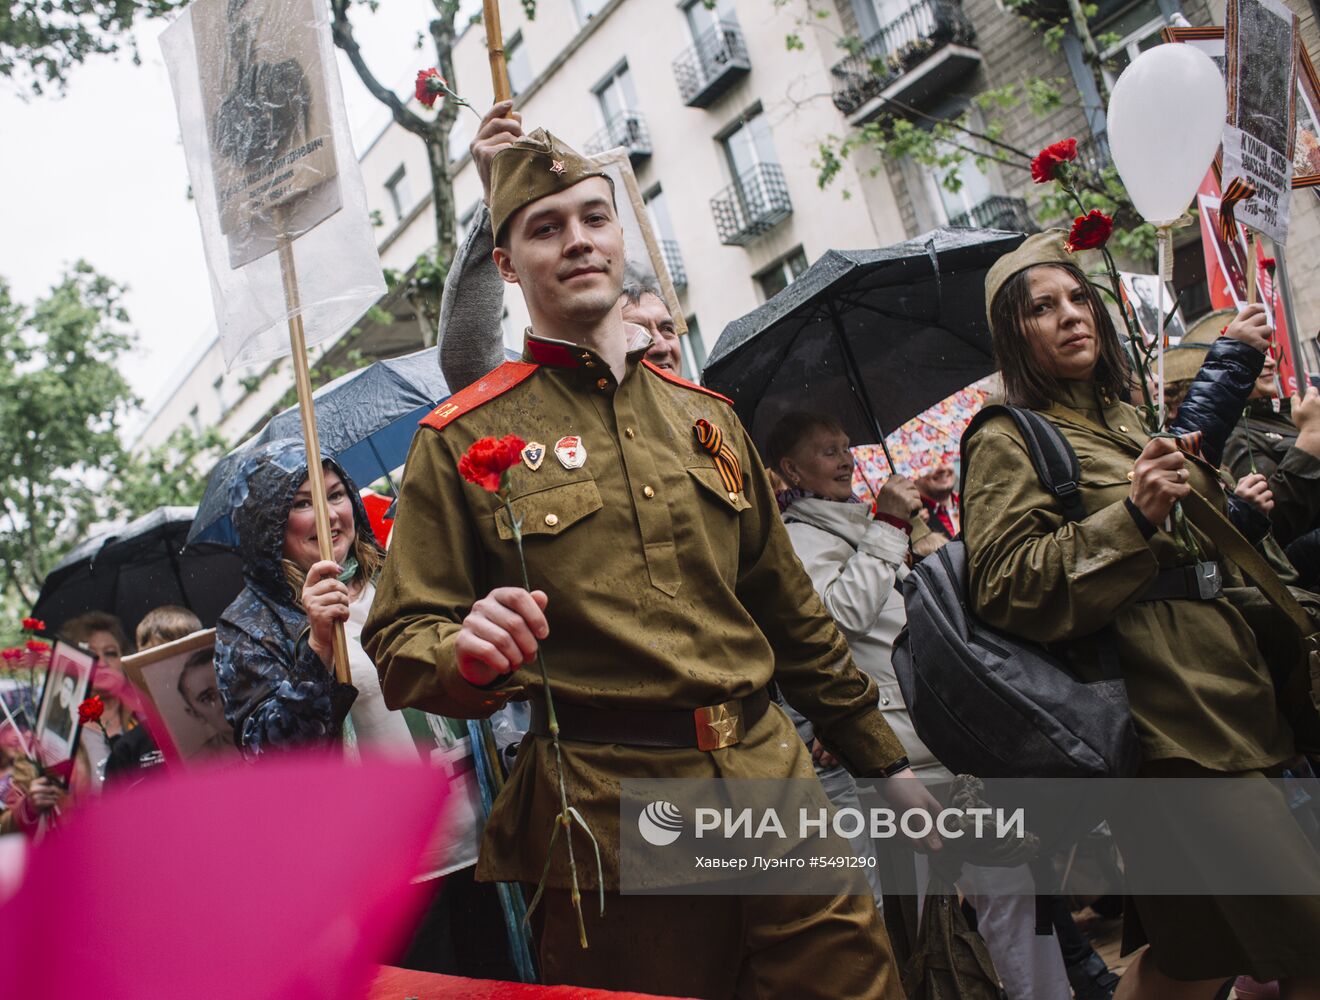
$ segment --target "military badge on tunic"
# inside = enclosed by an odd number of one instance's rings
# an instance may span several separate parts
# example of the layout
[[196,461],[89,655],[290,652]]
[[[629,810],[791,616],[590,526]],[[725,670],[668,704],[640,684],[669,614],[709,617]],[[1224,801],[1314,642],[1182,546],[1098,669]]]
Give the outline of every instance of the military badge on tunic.
[[563,467],[570,470],[581,468],[587,459],[587,452],[579,436],[563,436],[557,441],[554,447],[555,455]]
[[536,471],[542,464],[546,450],[543,444],[534,441],[526,444],[520,453],[523,462],[529,470]]

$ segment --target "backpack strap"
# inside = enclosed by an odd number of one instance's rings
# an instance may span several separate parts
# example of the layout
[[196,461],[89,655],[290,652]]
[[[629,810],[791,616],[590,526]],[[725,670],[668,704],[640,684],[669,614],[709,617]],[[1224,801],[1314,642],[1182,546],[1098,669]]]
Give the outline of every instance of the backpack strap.
[[[1001,404],[994,404],[985,407],[973,417],[961,439],[961,474],[965,477],[967,464],[965,460],[966,444],[978,428],[988,420],[999,415],[1010,416],[1024,440],[1032,464],[1042,485],[1058,501],[1067,522],[1081,521],[1085,516],[1079,489],[1080,469],[1076,454],[1064,435],[1049,421],[1038,413],[1029,409]],[[966,494],[960,483],[960,494]]]
[[[1066,523],[1081,521],[1086,515],[1080,493],[1080,467],[1074,450],[1064,435],[1052,423],[1035,411],[1005,404],[994,404],[983,407],[973,418],[964,432],[960,443],[961,477],[966,475],[966,444],[982,424],[997,415],[1010,416],[1024,440],[1030,460],[1042,485],[1059,502]],[[1095,636],[1101,679],[1121,679],[1122,673],[1112,642],[1107,641],[1109,630],[1108,626]],[[964,484],[960,482],[960,494],[966,498]],[[1041,933],[1039,919],[1037,932]]]

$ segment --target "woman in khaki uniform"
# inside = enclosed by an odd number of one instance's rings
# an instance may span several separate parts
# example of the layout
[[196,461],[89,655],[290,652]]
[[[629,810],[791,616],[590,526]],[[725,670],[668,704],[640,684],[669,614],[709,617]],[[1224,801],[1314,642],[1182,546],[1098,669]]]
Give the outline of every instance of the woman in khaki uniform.
[[[1137,410],[1124,401],[1130,372],[1111,319],[1057,232],[1039,234],[996,263],[987,276],[987,304],[1007,403],[1036,409],[1059,428],[1078,455],[1085,519],[1067,525],[1056,502],[1041,486],[1021,438],[1007,416],[988,421],[965,445],[964,529],[973,609],[986,623],[1026,639],[1060,646],[1084,678],[1098,670],[1096,632],[1118,654],[1145,760],[1142,776],[1242,775],[1271,794],[1260,773],[1293,757],[1293,736],[1277,711],[1271,678],[1246,622],[1224,597],[1201,599],[1186,566],[1195,561],[1161,528],[1177,500],[1194,488],[1223,510],[1223,492],[1208,465],[1186,460],[1169,439],[1149,438]],[[1320,997],[1320,901],[1313,897],[1151,896],[1133,899],[1125,923],[1125,945],[1151,944],[1126,973],[1117,997],[1209,998],[1235,974],[1290,981],[1291,996]],[[1273,831],[1267,848],[1253,826],[1241,834],[1250,851],[1314,867],[1315,857],[1304,837]],[[1175,836],[1153,815],[1137,830],[1115,830],[1118,840]],[[1198,535],[1206,560],[1219,558],[1211,542]],[[1218,568],[1234,583],[1235,570],[1221,560]]]

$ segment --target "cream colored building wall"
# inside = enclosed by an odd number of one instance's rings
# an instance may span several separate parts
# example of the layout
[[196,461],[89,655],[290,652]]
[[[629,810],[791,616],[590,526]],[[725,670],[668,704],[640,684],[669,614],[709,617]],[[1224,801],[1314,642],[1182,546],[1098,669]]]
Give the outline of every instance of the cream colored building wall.
[[[234,441],[248,430],[252,423],[243,423],[244,417],[256,408],[250,420],[255,420],[280,398],[291,383],[291,369],[285,375],[278,372],[265,379],[256,391],[249,393],[243,384],[244,378],[262,373],[266,366],[226,370],[218,339],[209,339],[185,366],[179,382],[167,396],[159,401],[137,433],[132,445],[134,449],[149,449],[164,443],[176,428],[189,426],[199,428],[216,427],[227,440]],[[280,367],[288,370],[287,362]]]
[[[541,0],[535,21],[527,22],[518,4],[503,5],[505,39],[521,33],[535,79],[517,101],[526,128],[545,126],[579,150],[605,124],[592,88],[623,60],[627,62],[651,138],[652,156],[635,167],[643,192],[661,184],[689,282],[680,297],[685,313],[697,316],[707,350],[727,322],[758,306],[760,298],[754,275],[800,245],[811,262],[830,248],[846,249],[884,245],[904,237],[897,205],[886,183],[861,178],[850,162],[835,185],[822,192],[817,185],[816,149],[825,135],[842,133],[847,125],[830,101],[829,67],[841,57],[830,32],[802,31],[805,50],[789,52],[784,40],[807,14],[805,3],[776,8],[764,0],[738,0],[734,7],[749,55],[751,73],[706,110],[683,105],[671,63],[693,43],[681,9],[667,0],[619,0],[604,7],[579,37],[571,0]],[[793,215],[744,248],[720,244],[709,200],[732,182],[718,136],[758,105],[767,117],[793,205]],[[411,174],[410,145],[421,151],[421,143],[393,123],[362,158],[370,201],[388,217],[389,200],[383,184],[402,161]],[[483,112],[492,100],[484,32],[477,24],[464,32],[455,48],[455,84],[466,99]],[[394,236],[384,256],[387,266],[404,267],[434,240],[429,210]],[[470,160],[459,161],[455,177],[455,203],[461,215],[480,199],[480,185]],[[510,331],[517,337],[528,321],[520,294],[506,294]],[[477,119],[464,109],[459,119],[469,137]]]
[[[814,160],[820,139],[845,132],[847,124],[832,104],[829,68],[843,55],[834,44],[837,27],[801,28],[809,12],[804,0],[777,7],[766,0],[736,0],[734,6],[752,66],[744,80],[704,110],[683,105],[671,63],[693,44],[681,8],[668,0],[613,0],[581,29],[572,0],[539,0],[536,20],[527,22],[520,4],[506,0],[501,6],[506,40],[520,32],[534,78],[517,100],[528,129],[544,125],[578,148],[605,125],[592,87],[626,58],[651,138],[653,155],[635,168],[643,192],[661,184],[689,282],[679,296],[685,315],[697,317],[707,352],[727,323],[757,306],[762,301],[754,275],[800,245],[811,262],[828,250],[881,246],[906,238],[897,203],[885,177],[864,177],[850,161],[830,189],[819,190]],[[377,231],[383,267],[404,271],[436,241],[426,151],[418,138],[392,122],[359,151],[369,208],[379,212],[383,224]],[[718,136],[759,104],[766,116],[793,205],[792,215],[744,248],[719,242],[710,201],[732,183]],[[246,395],[239,382],[248,372],[225,373],[217,344],[210,345],[148,422],[137,442],[144,448],[163,441],[174,428],[191,422],[193,405],[201,426],[217,426],[233,441],[247,433],[292,383],[287,361]],[[492,94],[483,26],[478,23],[465,26],[454,49],[455,88],[481,112],[490,106]],[[461,217],[481,199],[480,183],[465,151],[478,118],[461,108],[453,142],[455,203]],[[402,164],[412,197],[399,222],[385,184]],[[528,318],[520,293],[506,294],[508,339],[519,342]],[[806,48],[789,52],[784,37],[799,32]],[[212,384],[223,373],[226,383],[218,396]]]

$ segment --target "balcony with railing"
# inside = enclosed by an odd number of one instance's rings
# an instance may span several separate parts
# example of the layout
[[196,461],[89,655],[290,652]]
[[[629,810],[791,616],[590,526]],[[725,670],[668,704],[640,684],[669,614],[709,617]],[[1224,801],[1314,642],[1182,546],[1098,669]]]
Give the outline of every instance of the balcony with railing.
[[832,67],[834,105],[856,125],[873,119],[887,102],[896,100],[911,105],[921,104],[936,96],[980,64],[981,56],[975,48],[975,31],[958,0],[916,0],[907,10],[864,41],[857,51]]
[[687,287],[687,276],[682,256],[677,241],[670,239],[661,239],[659,242],[662,256],[666,265],[672,284],[677,291]]
[[625,147],[631,159],[635,162],[649,157],[652,152],[650,136],[646,121],[640,112],[628,110],[619,113],[612,117],[604,127],[588,139],[585,145],[585,152],[590,155],[618,147]]
[[1075,161],[1076,169],[1097,183],[1101,182],[1105,170],[1113,166],[1113,162],[1106,131],[1078,140],[1077,157]]
[[682,100],[688,107],[706,108],[750,71],[750,62],[742,34],[736,22],[722,21],[698,37],[695,44],[673,61],[673,69]]
[[1025,199],[995,195],[986,199],[965,212],[950,218],[947,226],[958,228],[993,229],[1015,232],[1032,233],[1039,231],[1031,217]]
[[735,182],[711,199],[711,207],[721,243],[725,245],[743,246],[768,231],[792,213],[792,207],[783,172],[776,163],[760,163],[741,174]]

